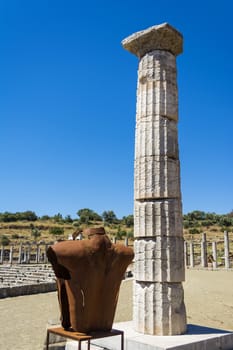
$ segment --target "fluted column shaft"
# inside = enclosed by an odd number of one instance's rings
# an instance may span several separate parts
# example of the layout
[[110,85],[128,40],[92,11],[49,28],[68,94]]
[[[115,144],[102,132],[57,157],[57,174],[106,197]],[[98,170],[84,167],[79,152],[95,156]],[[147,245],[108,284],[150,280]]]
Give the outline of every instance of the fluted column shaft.
[[133,304],[133,318],[135,329],[140,332],[147,334],[169,335],[185,333],[186,328],[186,315],[184,303],[182,281],[184,281],[184,248],[182,222],[182,209],[180,185],[180,171],[177,124],[178,118],[178,101],[176,67],[176,55],[182,51],[182,36],[173,28],[166,23],[135,34],[124,40],[123,45],[126,49],[140,57],[138,72],[136,124],[134,181],[134,225],[135,247],[135,274]]

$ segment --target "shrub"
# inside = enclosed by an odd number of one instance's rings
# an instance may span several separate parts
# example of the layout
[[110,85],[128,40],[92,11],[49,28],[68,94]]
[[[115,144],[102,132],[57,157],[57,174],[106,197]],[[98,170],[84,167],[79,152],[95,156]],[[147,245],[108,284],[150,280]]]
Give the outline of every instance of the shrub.
[[44,215],[40,217],[40,220],[46,221],[51,219],[50,216],[46,215]]
[[58,227],[51,227],[49,231],[49,233],[55,236],[59,236],[64,234],[64,228]]
[[196,228],[193,228],[189,229],[189,234],[198,234],[201,232]]
[[88,208],[83,208],[78,211],[77,214],[81,223],[89,224],[90,221],[102,221],[102,217],[94,211]]
[[191,226],[190,221],[186,220],[184,220],[183,223],[183,227],[186,229],[190,228],[192,225]]
[[33,229],[32,227],[31,234],[34,238],[35,239],[36,239],[41,236],[41,234],[39,230],[39,229],[34,227]]
[[6,246],[10,244],[10,240],[7,236],[3,235],[2,235],[0,239],[0,242],[2,246]]
[[64,220],[66,223],[73,223],[73,220],[70,215],[67,215]]
[[203,222],[202,220],[202,224],[201,222],[202,226],[207,227],[209,227],[213,225],[214,224],[213,221],[209,220],[204,220]]
[[80,225],[79,220],[75,220],[72,225],[75,227],[80,227]]
[[127,234],[127,238],[133,239],[134,238],[134,234],[133,231],[129,231]]
[[124,216],[121,221],[122,221],[122,224],[124,224],[128,227],[132,227],[134,224],[134,216],[132,215],[127,215],[129,216]]
[[127,232],[125,230],[121,230],[120,226],[116,234],[116,238],[121,240],[122,238],[127,236]]
[[115,213],[113,212],[115,211],[110,210],[109,211],[105,211],[102,213],[102,217],[105,223],[111,223],[109,224],[116,223],[118,220]]

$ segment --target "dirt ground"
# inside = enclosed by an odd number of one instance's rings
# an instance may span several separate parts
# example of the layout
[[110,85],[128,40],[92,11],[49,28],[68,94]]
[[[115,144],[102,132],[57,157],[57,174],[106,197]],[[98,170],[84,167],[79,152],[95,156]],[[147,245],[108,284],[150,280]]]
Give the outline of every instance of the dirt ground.
[[[23,350],[42,350],[46,333],[46,327],[48,323],[53,323],[59,320],[59,313],[56,293],[47,293],[28,296],[22,296],[0,300],[0,323],[1,327],[0,346],[0,350],[10,350],[14,349]],[[203,326],[233,331],[233,271],[190,270],[186,270],[186,280],[184,283],[185,300],[187,315],[187,320],[189,324],[203,325]],[[115,320],[115,322],[132,320],[132,280],[127,280],[122,283]]]

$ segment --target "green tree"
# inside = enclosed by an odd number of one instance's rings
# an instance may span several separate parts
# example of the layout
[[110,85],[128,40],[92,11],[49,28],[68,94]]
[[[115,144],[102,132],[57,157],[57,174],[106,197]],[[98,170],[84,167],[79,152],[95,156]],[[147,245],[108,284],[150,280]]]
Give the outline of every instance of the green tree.
[[220,216],[215,213],[206,213],[206,218],[207,220],[211,220],[213,224],[216,224],[218,221],[219,217]]
[[88,208],[84,208],[77,211],[77,216],[78,214],[80,223],[84,223],[87,224],[91,221],[102,221],[102,220],[101,216],[92,210]]
[[31,234],[32,236],[35,240],[41,236],[41,233],[39,229],[35,227],[34,226],[31,230]]
[[127,231],[127,238],[132,239],[134,238],[134,234],[133,231],[129,231],[128,233]]
[[24,220],[25,221],[36,221],[38,218],[36,214],[32,211],[27,211],[23,212],[18,212],[14,213],[6,212],[0,214],[0,221],[7,222],[12,222]]
[[115,223],[118,221],[118,220],[114,212],[115,211],[109,210],[111,211],[105,211],[102,213],[102,217],[104,221],[105,222],[110,224]]
[[191,225],[189,220],[183,220],[183,227],[186,229],[190,228],[192,225]]
[[63,222],[63,218],[61,213],[59,213],[53,216],[54,223],[55,221],[56,223],[59,222]]
[[134,223],[134,217],[133,215],[129,215],[127,216],[123,216],[122,220],[122,224],[126,225],[128,227],[133,227]]
[[201,232],[196,228],[191,228],[190,230],[189,228],[189,233],[192,234],[198,234]]
[[202,226],[209,228],[209,227],[213,225],[213,221],[209,220],[206,220],[202,221]]
[[49,233],[54,236],[60,236],[64,234],[64,228],[58,227],[52,227],[49,229]]
[[124,229],[123,231],[119,225],[116,235],[116,238],[121,240],[122,239],[125,237],[127,237],[127,233]]
[[19,219],[19,220],[34,221],[36,221],[38,218],[36,214],[34,213],[36,212],[30,211],[24,211],[26,212],[18,213],[17,212]]
[[46,221],[51,219],[51,217],[47,215],[44,215],[40,217],[41,220]]
[[65,222],[68,223],[73,223],[73,220],[70,215],[67,215],[64,219]]
[[12,222],[17,221],[17,217],[16,215],[9,212],[5,212],[1,214],[0,220],[3,222]]
[[206,216],[206,213],[203,211],[196,210],[194,211],[193,211],[185,215],[184,218],[190,220],[205,220]]
[[228,227],[232,225],[233,225],[233,218],[226,216],[223,215],[220,219],[219,222],[220,226],[223,226]]
[[0,239],[1,244],[2,246],[6,246],[10,244],[10,240],[6,235],[2,235]]

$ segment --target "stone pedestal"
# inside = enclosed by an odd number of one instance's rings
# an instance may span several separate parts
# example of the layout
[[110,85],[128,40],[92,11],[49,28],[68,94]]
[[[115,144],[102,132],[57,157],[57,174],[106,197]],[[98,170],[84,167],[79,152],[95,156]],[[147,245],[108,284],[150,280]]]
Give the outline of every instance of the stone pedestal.
[[183,295],[182,281],[184,281],[184,247],[182,223],[182,209],[180,185],[180,171],[177,124],[178,118],[178,97],[176,75],[176,56],[182,52],[182,35],[168,24],[165,23],[134,34],[122,41],[125,49],[136,55],[139,59],[137,91],[136,132],[135,151],[134,202],[135,270],[133,316],[134,327],[136,331],[146,334],[157,335],[170,335],[181,334],[186,331],[186,314]]

